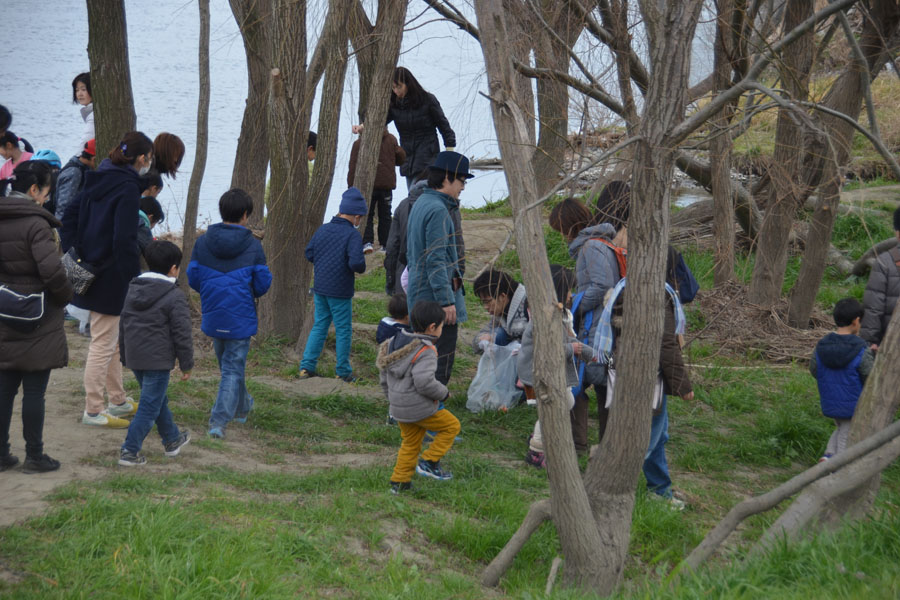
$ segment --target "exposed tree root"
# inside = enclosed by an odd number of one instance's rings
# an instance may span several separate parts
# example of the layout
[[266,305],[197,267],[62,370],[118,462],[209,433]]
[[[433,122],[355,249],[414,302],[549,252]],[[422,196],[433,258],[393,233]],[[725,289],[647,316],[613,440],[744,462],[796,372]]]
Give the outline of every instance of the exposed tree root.
[[512,564],[515,557],[537,528],[551,517],[550,502],[548,498],[532,504],[520,527],[503,548],[482,573],[481,584],[488,587],[493,587],[498,585],[500,579]]

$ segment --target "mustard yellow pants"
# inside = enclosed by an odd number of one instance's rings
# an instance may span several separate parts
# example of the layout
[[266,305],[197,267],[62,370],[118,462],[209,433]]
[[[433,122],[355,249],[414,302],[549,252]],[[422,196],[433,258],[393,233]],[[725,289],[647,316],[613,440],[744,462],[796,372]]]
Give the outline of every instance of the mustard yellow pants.
[[441,409],[431,416],[427,418],[414,423],[398,423],[401,433],[402,441],[393,473],[391,477],[391,482],[410,482],[414,473],[425,434],[428,430],[436,432],[434,440],[422,454],[423,459],[437,462],[449,451],[453,444],[456,436],[460,431],[460,422],[449,410]]

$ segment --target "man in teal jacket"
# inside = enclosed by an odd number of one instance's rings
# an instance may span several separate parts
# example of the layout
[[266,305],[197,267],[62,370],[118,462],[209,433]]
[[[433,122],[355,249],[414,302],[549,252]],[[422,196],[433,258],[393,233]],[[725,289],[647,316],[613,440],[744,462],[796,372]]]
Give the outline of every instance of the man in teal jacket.
[[436,379],[446,385],[450,379],[455,353],[459,322],[464,322],[467,318],[462,286],[461,268],[455,240],[456,231],[450,211],[458,206],[458,199],[467,179],[474,177],[469,171],[469,160],[464,156],[450,150],[438,154],[428,169],[428,188],[415,203],[409,215],[407,234],[408,303],[410,310],[420,300],[436,301],[442,306],[446,317],[442,334],[435,344],[438,352]]

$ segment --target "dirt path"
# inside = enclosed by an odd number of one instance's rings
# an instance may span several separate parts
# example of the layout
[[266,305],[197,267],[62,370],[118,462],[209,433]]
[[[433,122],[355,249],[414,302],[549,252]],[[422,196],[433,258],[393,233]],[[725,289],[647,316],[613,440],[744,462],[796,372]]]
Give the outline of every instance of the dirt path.
[[[59,470],[51,473],[28,475],[22,473],[19,467],[0,473],[0,528],[40,514],[49,505],[45,498],[58,487],[76,480],[96,480],[124,470],[117,463],[119,450],[127,431],[84,426],[80,424],[83,407],[82,375],[88,340],[67,327],[70,350],[70,367],[53,370],[46,395],[46,411],[43,435],[46,453],[63,463]],[[376,463],[389,463],[395,451],[333,454],[283,454],[273,457],[273,449],[256,444],[243,426],[236,424],[228,429],[228,439],[212,448],[192,443],[175,460],[165,457],[156,433],[151,431],[142,450],[149,462],[140,472],[167,474],[197,471],[219,467],[251,472],[307,473],[314,470],[339,466],[360,467]],[[293,382],[271,377],[256,377],[255,380],[291,395],[315,396],[344,391],[352,387],[340,381],[318,378],[307,381],[302,387]],[[24,442],[22,435],[20,395],[16,402],[10,432],[10,441],[13,454],[24,460]],[[381,391],[374,387],[354,386],[353,393],[366,396],[380,396]],[[205,431],[192,431],[194,441],[205,436]]]

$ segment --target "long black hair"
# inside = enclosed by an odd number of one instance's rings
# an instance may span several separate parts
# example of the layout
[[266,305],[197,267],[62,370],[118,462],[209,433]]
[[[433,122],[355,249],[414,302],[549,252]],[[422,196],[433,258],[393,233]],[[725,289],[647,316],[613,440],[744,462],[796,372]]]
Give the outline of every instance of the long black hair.
[[[409,70],[404,67],[396,67],[394,73],[392,81],[396,84],[406,84],[407,88],[406,94],[404,98],[410,107],[419,107],[426,99],[427,93]],[[391,94],[390,103],[392,107],[399,107],[401,101],[392,90]]]

